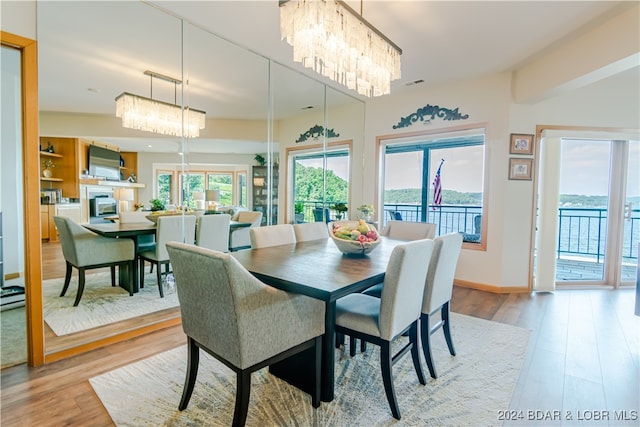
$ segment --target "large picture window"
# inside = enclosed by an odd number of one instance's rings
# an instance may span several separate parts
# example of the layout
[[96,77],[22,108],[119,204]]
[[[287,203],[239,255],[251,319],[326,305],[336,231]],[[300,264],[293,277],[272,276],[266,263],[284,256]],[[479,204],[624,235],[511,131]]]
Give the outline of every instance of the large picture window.
[[396,220],[437,223],[437,235],[458,232],[462,233],[464,242],[479,244],[483,242],[484,166],[485,137],[483,128],[458,132],[422,135],[381,141],[382,167],[382,206],[384,211],[379,217],[383,225],[390,220]]

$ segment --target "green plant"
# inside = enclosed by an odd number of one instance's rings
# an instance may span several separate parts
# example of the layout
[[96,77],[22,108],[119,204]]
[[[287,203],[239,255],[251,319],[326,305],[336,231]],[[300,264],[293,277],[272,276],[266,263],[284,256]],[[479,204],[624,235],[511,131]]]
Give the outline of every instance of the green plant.
[[51,169],[55,167],[55,166],[54,162],[50,159],[45,159],[42,163],[43,169]]
[[374,214],[375,212],[372,204],[364,204],[359,207],[356,209],[366,215],[369,214]]
[[347,205],[344,203],[336,203],[330,207],[332,209],[339,213],[343,213],[347,211],[348,209]]
[[151,205],[151,210],[154,211],[164,210],[165,209],[165,205],[163,201],[159,199],[152,199],[149,201]]
[[266,160],[265,160],[264,156],[260,155],[261,154],[256,154],[254,158],[254,159],[260,166],[264,166],[266,164]]
[[300,202],[296,202],[294,206],[294,213],[297,214],[303,214],[304,212],[304,203]]

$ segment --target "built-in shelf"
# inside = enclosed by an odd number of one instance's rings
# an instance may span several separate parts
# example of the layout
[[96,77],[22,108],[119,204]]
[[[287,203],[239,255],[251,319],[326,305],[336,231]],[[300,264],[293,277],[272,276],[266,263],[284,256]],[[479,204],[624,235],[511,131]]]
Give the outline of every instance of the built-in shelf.
[[64,155],[53,153],[52,153],[44,151],[40,151],[40,155],[43,156],[59,158],[62,158],[63,156]]
[[41,177],[40,179],[41,181],[58,182],[63,182],[63,179],[61,178],[53,178]]

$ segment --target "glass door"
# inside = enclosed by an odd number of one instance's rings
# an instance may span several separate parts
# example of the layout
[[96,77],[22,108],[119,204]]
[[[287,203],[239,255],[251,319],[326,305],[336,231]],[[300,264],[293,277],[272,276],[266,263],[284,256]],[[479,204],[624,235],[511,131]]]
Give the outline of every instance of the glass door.
[[638,141],[596,140],[563,138],[561,142],[560,180],[559,185],[556,274],[556,282],[566,284],[587,284],[620,286],[635,279],[635,266],[637,261],[640,230],[640,218],[638,206],[640,199],[640,170],[638,166]]

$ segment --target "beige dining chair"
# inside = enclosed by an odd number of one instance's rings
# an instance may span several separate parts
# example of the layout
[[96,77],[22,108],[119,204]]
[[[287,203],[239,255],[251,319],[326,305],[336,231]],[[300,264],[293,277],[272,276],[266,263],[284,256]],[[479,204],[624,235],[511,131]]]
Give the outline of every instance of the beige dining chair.
[[65,281],[60,296],[64,296],[69,286],[73,267],[78,270],[78,286],[75,300],[73,306],[78,306],[84,290],[85,282],[85,270],[106,267],[111,267],[111,284],[115,287],[115,266],[128,269],[129,284],[129,294],[133,296],[133,269],[136,256],[133,240],[129,239],[117,239],[100,236],[88,230],[67,217],[54,216],[54,222],[59,234],[62,251],[66,264]]
[[235,229],[231,231],[229,247],[231,251],[243,249],[247,249],[251,247],[251,243],[249,229],[255,227],[259,227],[261,224],[263,213],[258,211],[239,211],[232,216],[231,220],[239,222],[251,223],[250,227],[244,227]]
[[197,218],[196,229],[196,238],[195,242],[197,246],[203,247],[222,252],[228,252],[229,248],[229,242],[230,222],[231,216],[227,214],[215,214],[213,215],[202,215]]
[[431,223],[420,222],[398,221],[394,220],[388,222],[380,233],[382,235],[394,239],[412,241],[410,240],[428,239],[432,239],[435,237],[437,224]]
[[323,222],[311,222],[309,223],[304,223],[294,224],[293,226],[297,242],[301,242],[313,240],[327,239],[329,237],[327,225]]
[[[450,302],[452,295],[454,277],[461,249],[463,238],[462,233],[451,233],[434,239],[435,244],[429,267],[424,293],[420,326],[423,351],[431,377],[435,379],[437,375],[432,355],[430,336],[442,327],[449,351],[452,356],[456,356],[450,329]],[[440,309],[440,320],[434,325],[430,325],[431,318]]]
[[[422,295],[427,274],[428,263],[424,261],[430,258],[434,244],[433,240],[424,239],[397,245],[393,250],[387,266],[381,298],[359,293],[351,294],[337,300],[336,307],[336,332],[344,334],[380,346],[380,362],[385,392],[393,417],[399,420],[401,416],[394,387],[392,367],[406,352],[411,351],[414,368],[421,384],[427,384],[420,361],[418,332],[421,306]],[[396,355],[392,354],[392,343],[408,331],[409,341]]]
[[313,383],[312,388],[312,407],[320,407],[321,337],[324,333],[324,302],[305,296],[282,291],[265,284],[253,276],[232,255],[175,242],[169,242],[167,248],[174,273],[180,306],[183,330],[187,337],[188,355],[186,378],[179,407],[181,411],[186,409],[195,386],[199,363],[199,350],[203,350],[220,361],[236,373],[236,395],[233,426],[244,426],[249,407],[252,372],[273,364],[302,351],[312,348]]
[[292,243],[296,243],[296,238],[292,224],[279,224],[275,225],[251,228],[250,233],[251,248],[255,249]]
[[170,267],[169,256],[166,249],[167,242],[174,241],[182,242],[193,245],[195,238],[195,225],[196,217],[192,215],[175,215],[173,216],[160,216],[157,220],[156,237],[156,243],[153,249],[140,252],[138,255],[139,259],[140,288],[144,288],[144,265],[145,261],[155,264],[157,269],[156,273],[160,297],[164,297],[161,267],[165,266],[165,275],[169,273]]

